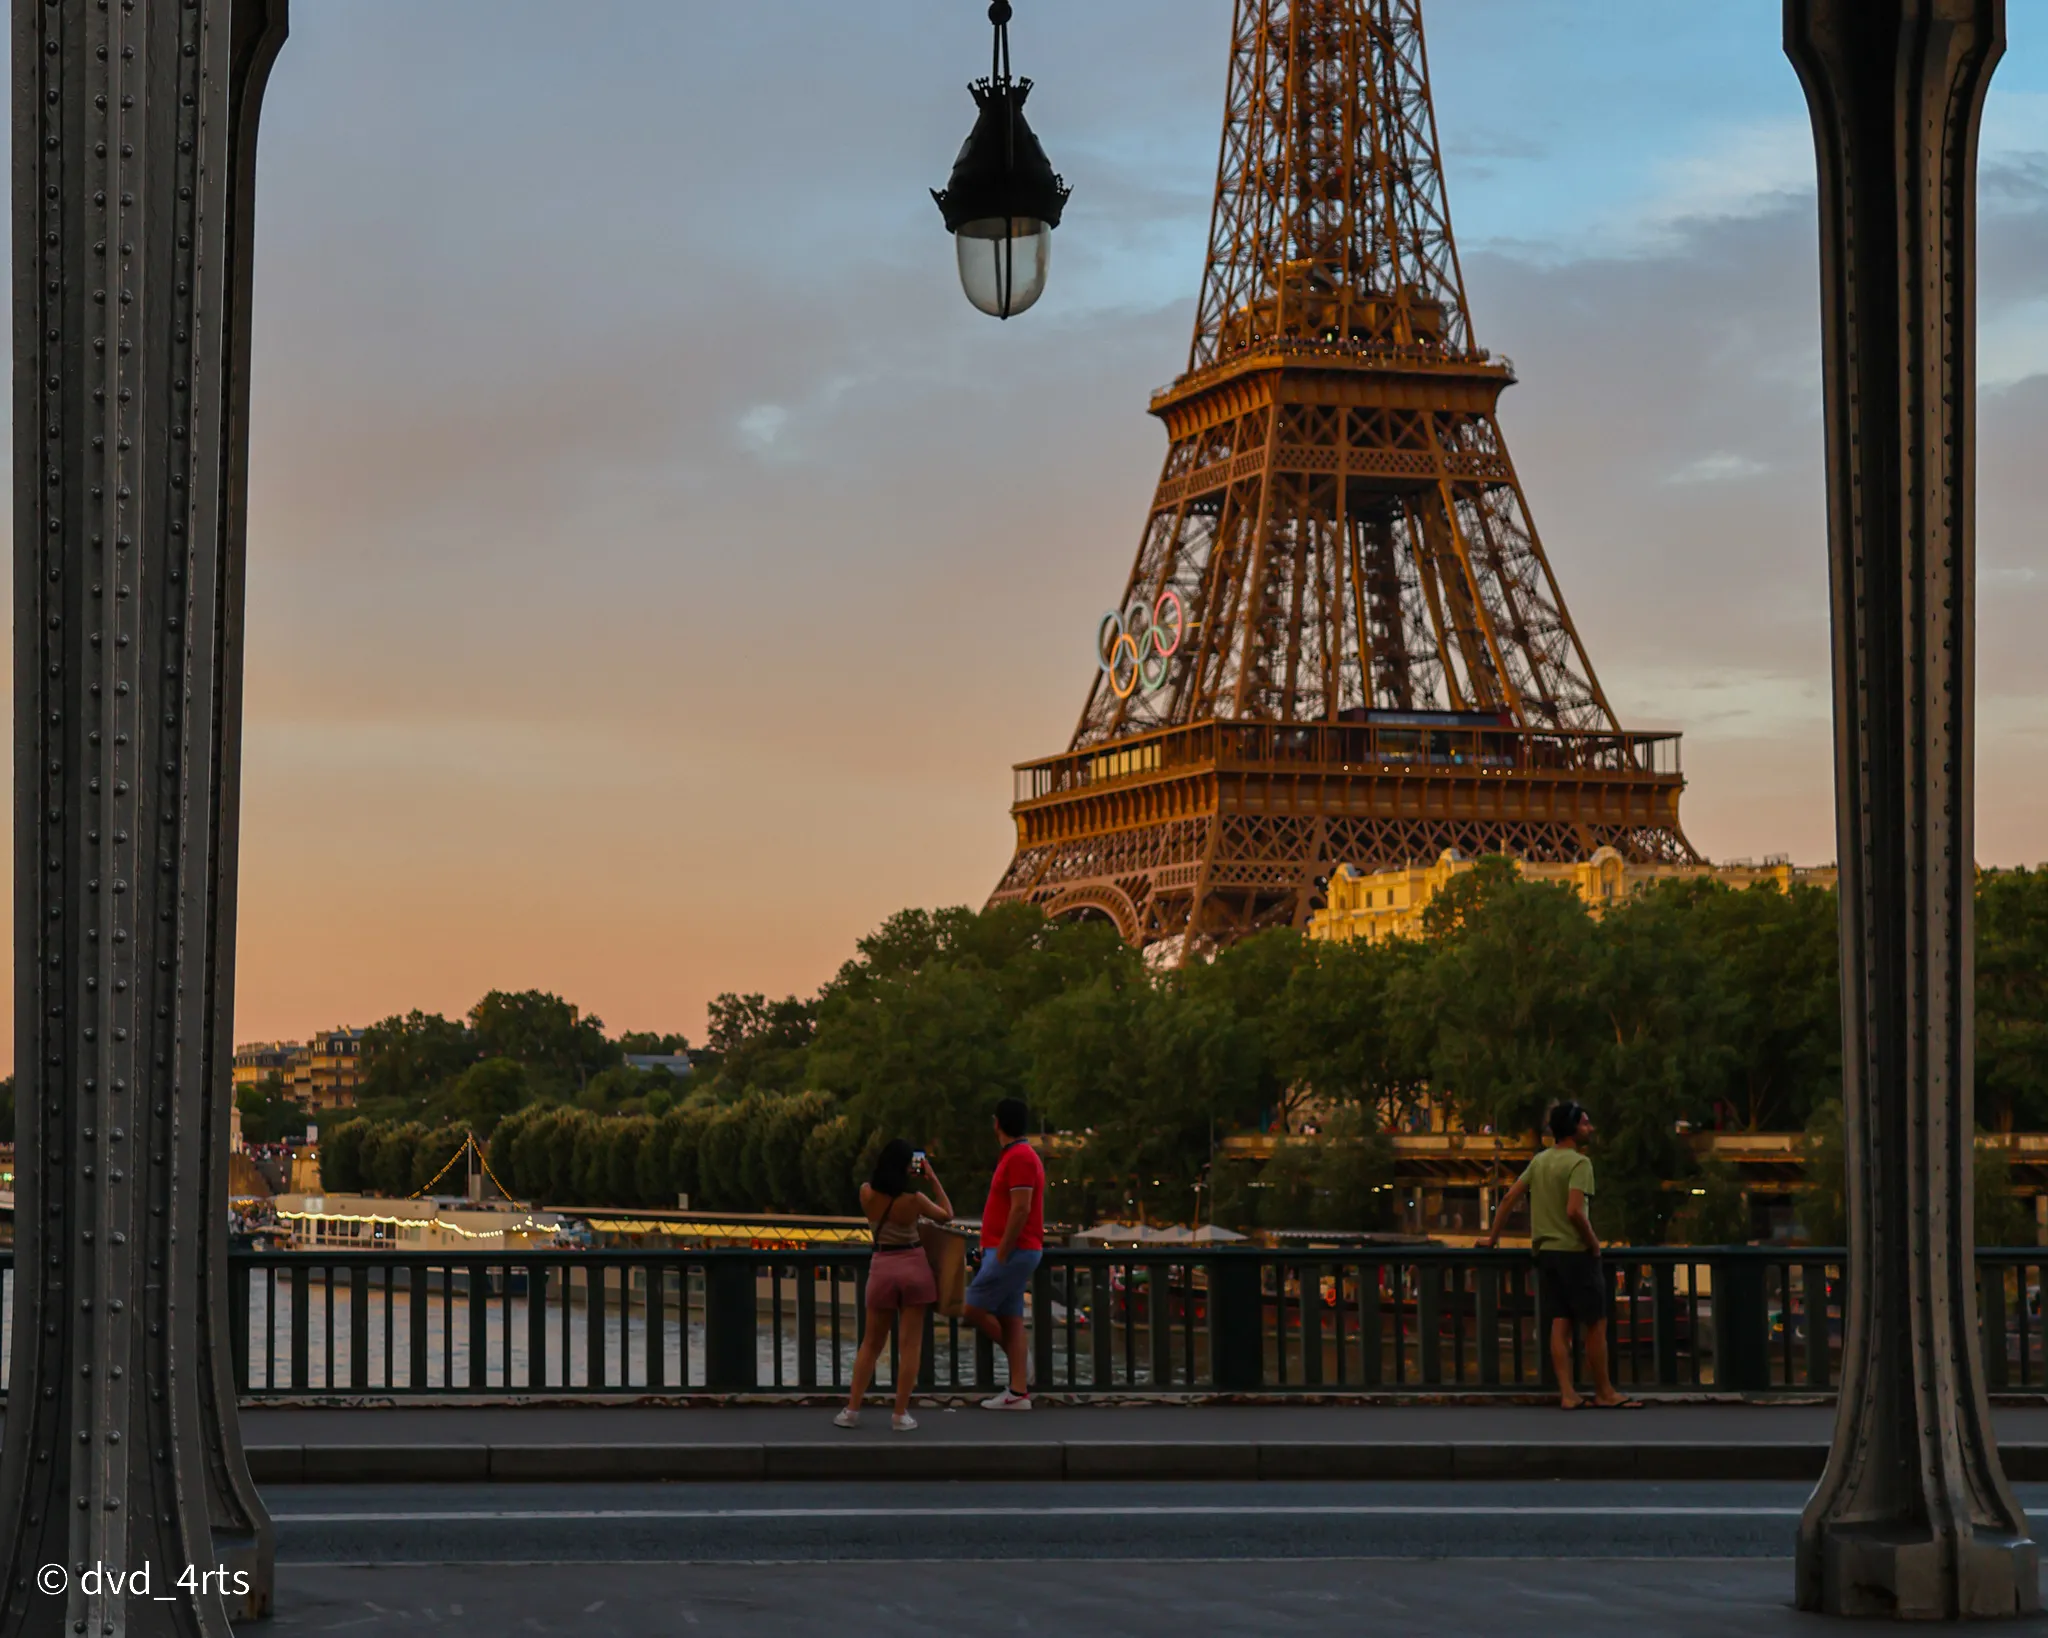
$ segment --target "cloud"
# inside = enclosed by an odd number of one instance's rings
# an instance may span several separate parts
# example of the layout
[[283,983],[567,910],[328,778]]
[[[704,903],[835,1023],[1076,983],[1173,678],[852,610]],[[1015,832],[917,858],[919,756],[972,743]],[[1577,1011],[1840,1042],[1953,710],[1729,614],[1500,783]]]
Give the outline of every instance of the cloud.
[[1677,486],[1728,482],[1761,476],[1770,470],[1768,463],[1729,451],[1716,451],[1693,459],[1666,474],[1664,482]]
[[1714,132],[1703,149],[1656,164],[1650,194],[1604,224],[1604,237],[1617,247],[1641,253],[1679,250],[1691,232],[1705,224],[1762,216],[1782,210],[1791,200],[1809,198],[1814,188],[1815,157],[1811,127],[1803,117],[1746,123]]

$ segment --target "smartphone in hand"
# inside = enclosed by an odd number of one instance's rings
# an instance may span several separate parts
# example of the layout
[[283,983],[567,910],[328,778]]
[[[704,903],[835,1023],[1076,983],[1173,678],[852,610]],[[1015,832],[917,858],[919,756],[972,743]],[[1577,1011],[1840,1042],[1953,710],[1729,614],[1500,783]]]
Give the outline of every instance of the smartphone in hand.
[[912,1167],[913,1172],[923,1173],[925,1169],[926,1155],[925,1151],[918,1150],[913,1152]]

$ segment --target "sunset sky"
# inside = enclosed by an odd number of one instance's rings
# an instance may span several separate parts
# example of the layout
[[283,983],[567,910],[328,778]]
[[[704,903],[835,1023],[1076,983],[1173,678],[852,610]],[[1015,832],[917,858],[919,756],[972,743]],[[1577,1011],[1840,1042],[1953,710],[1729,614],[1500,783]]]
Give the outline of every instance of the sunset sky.
[[[1010,764],[1064,747],[1089,679],[1094,618],[1121,590],[1165,446],[1145,400],[1184,365],[1214,180],[1231,0],[1018,0],[1013,47],[1047,151],[1075,188],[1041,306],[1005,327],[967,308],[932,201],[973,115],[963,82],[987,67],[983,0],[299,0],[264,115],[260,176],[239,1038],[294,1036],[415,1006],[458,1012],[487,988],[552,988],[621,1027],[702,1030],[705,1000],[722,990],[811,991],[888,912],[984,899],[1010,856]],[[1519,366],[1502,418],[1538,527],[1608,694],[1630,725],[1685,730],[1686,829],[1710,857],[1833,858],[1812,142],[1773,0],[1432,0],[1430,54],[1452,208],[1479,340]],[[1985,863],[2048,859],[2048,61],[2048,20],[2024,5],[1990,99],[1982,179],[1979,839]]]

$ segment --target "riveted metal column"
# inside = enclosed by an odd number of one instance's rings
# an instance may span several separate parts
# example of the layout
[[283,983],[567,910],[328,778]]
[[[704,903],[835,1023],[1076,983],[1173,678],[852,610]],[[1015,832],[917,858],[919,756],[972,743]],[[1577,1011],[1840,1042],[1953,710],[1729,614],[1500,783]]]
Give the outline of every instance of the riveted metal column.
[[229,1633],[229,1622],[269,1608],[271,1534],[239,1444],[228,1338],[225,1213],[250,245],[255,130],[263,83],[285,30],[284,0],[13,0],[16,534],[17,1277],[0,1509],[8,1558],[0,1591],[0,1633]]
[[2037,1551],[1999,1465],[1986,1400],[1975,1320],[1972,1215],[1974,340],[1974,201],[1978,130],[1987,82],[2003,47],[2003,0],[1786,0],[1786,45],[1811,103],[1819,158],[1824,362],[1834,639],[1850,1286],[1837,1425],[1828,1467],[1801,1523],[1797,1600],[1808,1610],[1915,1618],[2007,1615],[2038,1607]]

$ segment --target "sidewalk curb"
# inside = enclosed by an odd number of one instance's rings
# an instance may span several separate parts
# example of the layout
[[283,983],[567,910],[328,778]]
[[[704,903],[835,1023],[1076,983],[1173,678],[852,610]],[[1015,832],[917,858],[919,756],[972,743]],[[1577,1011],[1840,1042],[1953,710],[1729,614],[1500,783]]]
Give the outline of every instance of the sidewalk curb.
[[[252,1445],[248,1451],[253,1477],[264,1484],[909,1480],[1172,1481],[1607,1480],[1612,1481],[1815,1480],[1824,1468],[1827,1447],[1816,1443],[1647,1441],[1642,1443],[1495,1442],[1091,1441],[917,1442],[913,1436],[887,1442],[863,1436],[836,1442],[641,1444]],[[2048,1480],[2048,1445],[2009,1445],[2003,1451],[2005,1470],[2014,1481]]]

